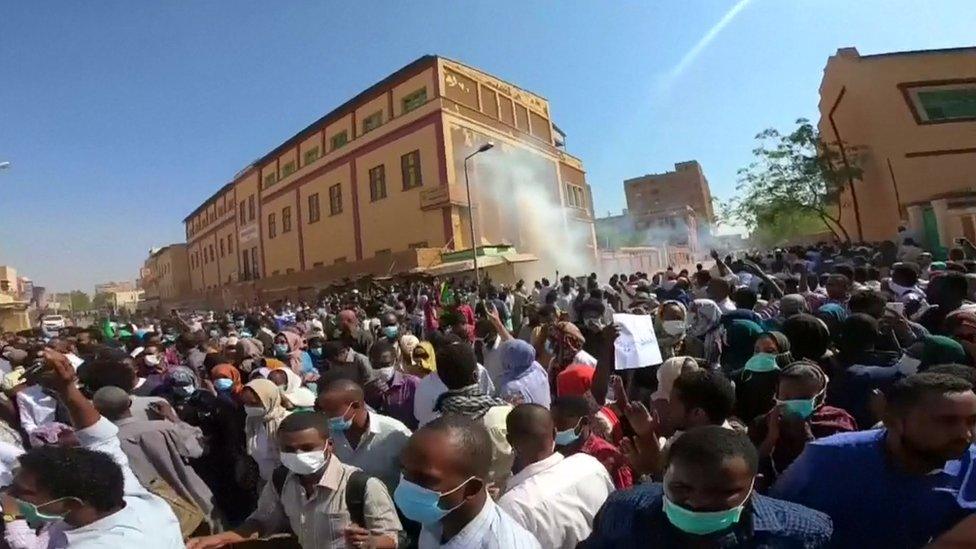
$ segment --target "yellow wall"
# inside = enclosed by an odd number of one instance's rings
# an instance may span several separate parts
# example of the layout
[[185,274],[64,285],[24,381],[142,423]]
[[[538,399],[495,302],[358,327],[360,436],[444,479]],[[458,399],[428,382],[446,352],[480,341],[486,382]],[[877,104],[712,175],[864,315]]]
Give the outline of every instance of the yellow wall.
[[[356,261],[351,188],[351,174],[348,163],[344,163],[304,184],[300,188],[306,268],[311,268],[320,263],[324,266],[332,265],[336,259],[345,258],[346,263]],[[329,187],[336,184],[341,184],[342,196],[342,212],[336,215],[330,214]],[[308,196],[318,193],[319,198],[320,220],[314,223],[309,223],[308,210]]]
[[[297,272],[300,268],[296,207],[297,207],[295,191],[288,191],[263,203],[262,208],[262,221],[266,268],[268,276],[287,273],[289,268]],[[282,212],[285,207],[291,207],[291,228],[290,232],[284,232]],[[273,214],[275,218],[276,234],[273,239],[270,235],[269,217]]]

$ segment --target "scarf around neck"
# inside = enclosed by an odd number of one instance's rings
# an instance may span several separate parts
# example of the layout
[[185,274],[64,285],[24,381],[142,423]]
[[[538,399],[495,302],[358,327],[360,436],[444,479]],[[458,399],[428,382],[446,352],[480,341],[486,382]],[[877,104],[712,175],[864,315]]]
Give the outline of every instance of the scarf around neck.
[[459,414],[474,419],[479,419],[492,407],[496,406],[507,405],[505,401],[495,397],[485,395],[476,383],[454,390],[449,390],[439,396],[433,409],[442,414]]

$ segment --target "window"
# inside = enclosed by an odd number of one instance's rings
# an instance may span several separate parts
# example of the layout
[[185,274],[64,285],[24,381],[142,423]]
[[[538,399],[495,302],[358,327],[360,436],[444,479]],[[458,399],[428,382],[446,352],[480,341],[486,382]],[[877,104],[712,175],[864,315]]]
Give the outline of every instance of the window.
[[381,164],[369,170],[370,193],[371,201],[375,201],[386,198],[387,194],[385,180],[385,166]]
[[331,215],[336,215],[342,212],[342,207],[341,184],[335,184],[329,188],[330,212]]
[[221,258],[224,257],[225,253],[225,241],[221,238],[219,242],[219,254]]
[[408,95],[402,99],[403,107],[401,112],[405,113],[415,109],[423,105],[427,100],[426,88],[423,88]]
[[348,143],[348,132],[344,130],[334,135],[330,139],[330,150],[336,150]]
[[282,213],[281,226],[282,224],[282,234],[287,233],[291,231],[291,210],[290,206],[283,208]]
[[229,254],[233,253],[233,245],[232,236],[228,236],[227,239],[227,253]]
[[421,186],[422,182],[420,166],[420,160],[419,149],[401,156],[401,166],[403,182],[403,190],[406,190]]
[[290,175],[296,171],[295,161],[290,161],[282,166],[282,178],[286,177]]
[[210,246],[209,244],[209,249],[210,261],[212,262],[216,260],[215,249],[213,244],[211,244]]
[[250,221],[254,221],[256,215],[255,200],[255,196],[251,195],[248,199],[248,214]]
[[382,124],[382,111],[378,111],[363,119],[362,124],[362,133],[364,134],[378,127]]
[[251,250],[252,275],[255,279],[260,277],[258,265],[258,248],[254,246]]
[[263,185],[264,188],[268,188],[277,182],[277,173],[270,173],[264,176]]
[[960,85],[934,86],[923,88],[913,88],[909,90],[911,99],[922,122],[934,123],[972,120],[976,120],[976,83]]
[[304,164],[307,165],[312,163],[317,160],[320,156],[320,151],[318,146],[311,148],[304,153]]
[[242,201],[239,208],[239,223],[242,224],[246,223],[247,219],[246,214],[246,202]]
[[271,239],[275,238],[277,233],[276,224],[275,213],[268,213],[268,237]]
[[414,249],[425,248],[429,247],[427,241],[420,241],[422,242],[412,243],[407,246],[411,249]]
[[248,254],[246,251],[242,251],[241,256],[241,262],[243,270],[243,280],[249,280],[251,271],[250,268],[250,264]]
[[320,220],[320,209],[319,196],[317,192],[308,196],[308,223],[314,223]]

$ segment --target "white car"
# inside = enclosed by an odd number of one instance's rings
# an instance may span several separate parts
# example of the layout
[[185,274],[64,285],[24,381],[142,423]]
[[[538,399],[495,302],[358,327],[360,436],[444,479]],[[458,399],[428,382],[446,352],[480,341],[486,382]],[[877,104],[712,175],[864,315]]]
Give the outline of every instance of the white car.
[[42,325],[44,329],[49,330],[58,330],[66,328],[66,321],[64,317],[60,315],[47,315],[42,318]]

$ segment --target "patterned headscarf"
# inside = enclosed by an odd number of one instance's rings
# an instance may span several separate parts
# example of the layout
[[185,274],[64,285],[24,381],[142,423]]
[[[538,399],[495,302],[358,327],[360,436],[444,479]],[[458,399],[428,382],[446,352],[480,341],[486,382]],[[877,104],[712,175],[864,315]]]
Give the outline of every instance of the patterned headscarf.
[[573,323],[565,321],[560,321],[551,327],[549,333],[549,337],[554,343],[554,357],[555,365],[561,368],[571,364],[578,352],[582,349],[585,339],[580,330]]
[[172,386],[192,386],[195,390],[198,386],[198,380],[196,375],[193,370],[185,366],[178,366],[171,369],[166,375],[166,381]]
[[301,372],[302,365],[303,341],[301,336],[294,332],[289,330],[284,330],[277,334],[285,337],[288,348],[287,361],[287,365],[296,374]]

